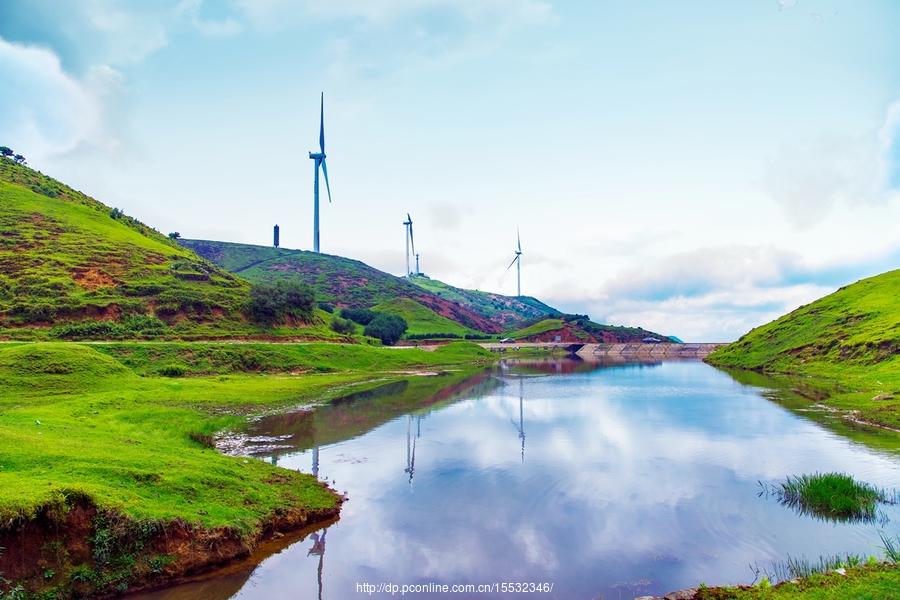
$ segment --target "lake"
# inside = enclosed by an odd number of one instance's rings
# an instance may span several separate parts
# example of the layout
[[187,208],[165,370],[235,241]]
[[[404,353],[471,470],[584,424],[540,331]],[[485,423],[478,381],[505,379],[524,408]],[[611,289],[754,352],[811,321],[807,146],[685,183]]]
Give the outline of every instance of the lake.
[[[267,417],[254,422],[240,441],[244,452],[291,469],[313,472],[349,497],[338,521],[271,542],[253,558],[202,580],[140,596],[144,600],[387,597],[394,585],[430,590],[459,585],[490,586],[491,592],[476,594],[409,592],[402,597],[555,598],[630,598],[695,586],[753,582],[756,568],[771,567],[772,560],[848,552],[880,555],[878,531],[900,536],[900,509],[882,506],[878,523],[834,523],[800,515],[762,493],[759,481],[770,485],[788,476],[838,470],[879,487],[900,488],[900,436],[847,425],[790,390],[804,383],[777,382],[751,374],[733,377],[700,362],[620,363],[548,360],[501,364],[467,376],[417,377],[351,395],[319,410]],[[501,593],[502,584],[535,585],[529,593]]]

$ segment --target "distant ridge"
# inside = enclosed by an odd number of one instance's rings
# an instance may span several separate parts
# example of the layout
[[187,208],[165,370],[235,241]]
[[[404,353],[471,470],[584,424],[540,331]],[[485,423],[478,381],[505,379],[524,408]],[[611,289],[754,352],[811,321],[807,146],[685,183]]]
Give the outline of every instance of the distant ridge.
[[318,300],[340,307],[357,308],[368,308],[396,298],[408,298],[465,327],[485,333],[497,334],[502,331],[502,326],[468,308],[413,284],[407,279],[394,276],[352,259],[326,254],[272,247],[204,240],[180,239],[179,243],[214,264],[253,282],[269,282],[284,278],[296,279],[314,287]]

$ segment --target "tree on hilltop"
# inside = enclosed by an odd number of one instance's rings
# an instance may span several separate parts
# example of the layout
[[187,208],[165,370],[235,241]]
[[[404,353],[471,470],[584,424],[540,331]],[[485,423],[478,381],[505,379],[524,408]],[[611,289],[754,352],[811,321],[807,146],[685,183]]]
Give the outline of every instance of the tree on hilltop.
[[24,156],[20,154],[16,154],[14,157],[14,161],[18,164],[23,165],[27,164]]
[[14,152],[8,147],[4,146],[0,146],[0,156],[6,157],[13,156]]

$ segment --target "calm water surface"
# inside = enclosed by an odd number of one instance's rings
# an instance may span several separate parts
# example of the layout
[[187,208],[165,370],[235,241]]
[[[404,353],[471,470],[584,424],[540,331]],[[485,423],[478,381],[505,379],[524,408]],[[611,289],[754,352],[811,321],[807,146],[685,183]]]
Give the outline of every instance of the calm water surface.
[[[884,507],[881,524],[835,524],[801,516],[760,494],[759,481],[773,483],[788,475],[840,470],[880,487],[900,487],[899,436],[839,429],[825,413],[808,412],[811,402],[738,381],[700,362],[610,365],[550,361],[491,368],[472,377],[412,378],[407,382],[353,396],[324,409],[262,419],[248,433],[247,452],[285,467],[313,472],[349,495],[338,522],[287,538],[260,564],[237,565],[227,574],[142,596],[147,599],[232,598],[246,599],[388,597],[356,591],[361,584],[491,584],[505,582],[553,583],[552,594],[478,594],[477,598],[628,598],[706,584],[749,583],[755,577],[749,565],[769,566],[773,559],[845,552],[879,554],[877,529],[900,536],[900,509]],[[469,597],[473,594],[412,594],[406,598]]]

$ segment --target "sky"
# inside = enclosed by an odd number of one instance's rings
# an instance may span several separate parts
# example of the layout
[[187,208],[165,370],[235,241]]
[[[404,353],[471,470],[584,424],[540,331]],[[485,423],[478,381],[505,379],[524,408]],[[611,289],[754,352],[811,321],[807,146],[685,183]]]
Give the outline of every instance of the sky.
[[324,91],[326,151],[332,202],[321,206],[321,250],[359,260],[396,275],[405,274],[405,217],[411,214],[422,273],[459,287],[516,295],[515,231],[522,233],[522,291],[564,311],[590,315],[596,322],[645,328],[689,341],[731,341],[756,327],[853,281],[895,268],[900,260],[900,7],[896,0],[619,0],[346,0],[340,3],[290,0],[0,0],[0,143],[24,155],[32,166],[162,231],[193,238],[270,245],[278,223],[283,247],[312,250],[313,166],[307,153],[318,150],[319,100]]

